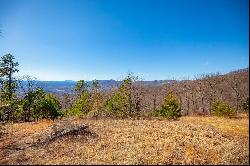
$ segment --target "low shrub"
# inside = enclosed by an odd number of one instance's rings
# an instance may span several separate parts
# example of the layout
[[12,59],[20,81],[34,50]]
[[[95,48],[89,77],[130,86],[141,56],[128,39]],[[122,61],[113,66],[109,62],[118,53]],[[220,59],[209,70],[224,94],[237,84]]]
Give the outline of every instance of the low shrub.
[[83,116],[87,114],[89,111],[89,93],[86,91],[82,93],[76,101],[69,112],[69,115],[77,116],[80,117],[78,116]]
[[181,115],[181,110],[179,105],[176,99],[172,93],[168,94],[170,95],[167,95],[164,101],[164,102],[159,109],[154,110],[153,115],[154,116],[158,116],[170,119],[176,119],[180,117]]
[[214,115],[220,117],[227,117],[231,118],[236,116],[237,112],[235,108],[231,108],[226,102],[218,99],[217,99],[213,102],[211,110],[212,115]]
[[243,108],[245,113],[246,112],[248,115],[249,113],[249,98],[248,96],[246,100],[243,104]]

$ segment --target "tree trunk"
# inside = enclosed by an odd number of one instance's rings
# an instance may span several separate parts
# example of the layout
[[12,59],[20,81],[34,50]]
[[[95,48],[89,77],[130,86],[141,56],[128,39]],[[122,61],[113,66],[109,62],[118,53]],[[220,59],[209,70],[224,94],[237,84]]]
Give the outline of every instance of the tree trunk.
[[189,113],[189,100],[187,94],[186,95],[187,107],[187,116]]
[[153,110],[156,110],[156,95],[154,95],[153,104]]
[[195,105],[193,93],[192,94],[192,103],[193,107],[192,111],[195,112],[196,110],[195,109]]
[[236,103],[236,111],[238,114],[239,104],[238,105],[239,98],[239,94],[237,92]]
[[180,102],[180,109],[182,109],[182,99],[180,94],[179,98]]
[[31,111],[29,106],[28,111],[28,118],[27,116],[28,123],[30,121]]
[[204,99],[203,95],[201,99],[202,104],[202,108],[203,114],[205,112],[204,105]]

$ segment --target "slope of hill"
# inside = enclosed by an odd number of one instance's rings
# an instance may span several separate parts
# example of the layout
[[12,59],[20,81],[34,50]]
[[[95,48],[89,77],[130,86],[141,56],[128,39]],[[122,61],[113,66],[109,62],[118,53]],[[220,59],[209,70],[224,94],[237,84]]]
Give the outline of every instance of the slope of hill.
[[[182,80],[178,81],[174,80],[164,80],[146,81],[142,81],[138,82],[138,88],[142,99],[141,104],[141,108],[144,112],[148,112],[153,110],[161,104],[164,98],[169,92],[173,92],[178,99],[182,109],[183,114],[210,114],[210,106],[213,99],[218,98],[226,101],[232,106],[238,107],[236,109],[242,111],[242,105],[243,103],[249,95],[249,69],[247,68],[228,73],[223,75],[203,75],[196,79],[192,80]],[[38,81],[37,85],[45,89],[47,92],[56,94],[59,98],[63,106],[66,105],[63,96],[64,93],[72,94],[70,95],[73,96],[73,92],[76,81]],[[101,87],[104,91],[103,95],[107,97],[103,98],[107,100],[110,94],[109,90],[113,88],[115,89],[123,82],[112,80],[99,80]],[[87,81],[89,88],[91,88],[92,81]]]
[[[47,92],[57,94],[61,94],[65,93],[72,94],[75,84],[76,86],[76,81],[68,80],[64,80],[66,81],[36,81],[37,86],[41,87]],[[189,82],[192,80],[178,80],[180,81],[174,80],[156,80],[152,81],[140,81],[140,83],[144,86],[153,87],[162,86],[166,84],[170,84],[183,83]],[[122,82],[123,81],[111,80],[98,80],[103,90],[109,90],[110,88],[119,86]],[[247,68],[243,69],[242,69],[235,71],[230,72],[224,75],[226,77],[233,77],[234,75],[238,75],[238,77],[243,77],[246,79],[249,73],[249,69]],[[92,81],[87,81],[87,84],[90,88],[92,84]],[[248,81],[249,80],[244,80],[244,81]],[[24,83],[25,85],[25,80]]]

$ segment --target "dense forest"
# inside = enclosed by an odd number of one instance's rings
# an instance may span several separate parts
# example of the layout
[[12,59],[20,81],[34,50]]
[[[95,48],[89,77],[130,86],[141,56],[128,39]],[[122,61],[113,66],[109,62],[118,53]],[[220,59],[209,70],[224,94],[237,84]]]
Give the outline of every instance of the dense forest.
[[108,90],[102,88],[98,80],[93,80],[91,87],[83,80],[79,80],[75,86],[74,93],[72,94],[65,93],[62,95],[48,93],[36,84],[36,80],[30,76],[25,76],[18,79],[14,76],[19,70],[19,64],[15,60],[14,56],[10,54],[6,54],[0,58],[0,121],[34,121],[47,118],[53,119],[65,116],[92,117],[102,117],[125,118],[129,117],[134,118],[144,118],[158,116],[171,119],[175,119],[183,115],[215,115],[217,116],[236,117],[238,113],[249,111],[249,68],[228,73],[223,75],[219,73],[211,74],[205,74],[198,76],[192,80],[170,81],[158,86],[144,85],[140,78],[130,73],[122,80],[121,84],[114,86]]

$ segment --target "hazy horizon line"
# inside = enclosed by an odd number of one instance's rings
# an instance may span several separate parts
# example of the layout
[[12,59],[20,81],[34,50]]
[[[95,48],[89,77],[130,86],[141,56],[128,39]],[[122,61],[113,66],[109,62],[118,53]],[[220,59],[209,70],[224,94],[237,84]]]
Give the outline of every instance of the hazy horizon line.
[[[178,78],[173,76],[169,76],[169,78],[163,79],[150,79],[152,80],[146,79],[148,80],[139,77],[139,80],[137,81],[178,81],[189,80],[193,80],[200,77],[204,75],[217,74],[217,73],[221,75],[225,75],[230,73],[239,71],[243,70],[247,70],[249,69],[249,65],[248,67],[232,70],[231,70],[227,72],[214,72],[198,74],[191,76],[186,76],[180,77]],[[75,79],[71,79],[53,80],[47,80],[39,79],[35,77],[31,76],[33,78],[37,81],[52,82],[64,82],[68,81],[69,82],[76,82],[80,80],[83,80],[87,82],[92,82],[93,80],[104,81],[111,81],[109,80],[118,81],[122,81],[124,77],[123,75],[122,77],[121,75],[122,79],[112,79],[114,78],[106,79],[96,79],[96,78],[91,80],[83,79],[73,80]],[[138,76],[137,75],[133,73],[132,75],[134,76]],[[26,76],[24,75],[23,75],[19,77]],[[23,81],[26,81],[22,79],[20,79]],[[126,76],[125,74],[125,78]]]

